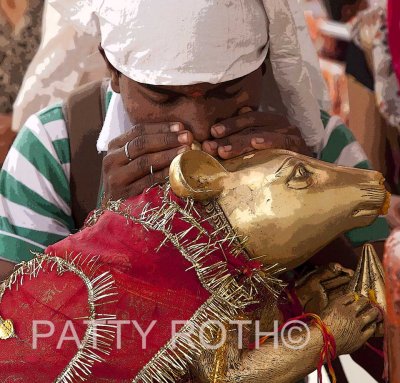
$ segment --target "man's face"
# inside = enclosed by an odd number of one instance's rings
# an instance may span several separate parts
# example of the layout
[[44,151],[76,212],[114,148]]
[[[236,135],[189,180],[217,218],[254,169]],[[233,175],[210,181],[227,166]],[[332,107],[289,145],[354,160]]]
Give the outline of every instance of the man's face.
[[260,104],[262,85],[262,69],[260,68],[248,75],[234,80],[217,84],[204,83],[186,86],[157,86],[139,83],[121,74],[118,77],[113,73],[113,89],[120,92],[126,110],[133,125],[140,123],[169,122],[180,122],[184,124],[186,129],[192,132],[195,140],[202,142],[211,137],[210,130],[211,126],[221,121],[236,115],[241,108],[246,106],[257,110]]

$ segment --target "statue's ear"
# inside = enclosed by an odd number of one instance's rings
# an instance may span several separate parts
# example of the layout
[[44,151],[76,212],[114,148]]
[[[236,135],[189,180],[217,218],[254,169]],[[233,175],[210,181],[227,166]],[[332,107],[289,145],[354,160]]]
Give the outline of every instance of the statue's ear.
[[229,175],[227,171],[215,158],[204,152],[197,150],[191,150],[177,156],[171,164],[169,174],[171,187],[174,193],[180,197],[191,197],[197,200],[205,200],[214,198],[222,192],[223,186],[223,179]]

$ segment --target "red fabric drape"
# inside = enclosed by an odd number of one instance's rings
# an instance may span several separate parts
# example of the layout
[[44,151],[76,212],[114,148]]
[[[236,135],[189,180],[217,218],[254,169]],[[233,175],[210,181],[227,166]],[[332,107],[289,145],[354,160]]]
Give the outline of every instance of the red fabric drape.
[[[98,307],[99,312],[115,314],[118,320],[136,321],[144,331],[154,319],[157,323],[147,337],[147,348],[142,350],[142,338],[132,323],[121,326],[121,349],[116,348],[117,338],[113,344],[111,353],[103,363],[96,363],[88,382],[130,382],[158,351],[171,337],[172,330],[171,323],[175,320],[187,321],[210,296],[210,292],[206,290],[200,282],[193,266],[169,241],[158,251],[154,251],[166,237],[160,231],[146,230],[142,225],[114,212],[106,211],[101,215],[96,224],[48,248],[45,253],[53,256],[73,258],[78,255],[83,259],[98,256],[96,263],[100,266],[96,275],[108,270],[113,276],[118,292],[116,302]],[[4,318],[13,320],[18,338],[0,341],[0,381],[40,383],[53,382],[78,350],[74,341],[67,341],[56,351],[56,346],[66,321],[70,320],[76,325],[79,338],[83,336],[85,328],[76,318],[88,317],[87,290],[82,280],[72,273],[66,273],[60,276],[53,270],[48,269],[39,273],[37,278],[25,278],[19,289],[6,290],[2,299],[0,315]],[[221,250],[207,256],[207,265],[228,260],[230,274],[238,274],[240,269],[247,270],[248,264],[240,257],[231,256],[228,246],[223,245]],[[131,215],[138,217],[144,205],[151,203],[153,208],[162,205],[161,189],[155,188],[149,192],[127,201],[125,205],[130,206]],[[32,323],[34,319],[54,321],[55,332],[53,337],[38,340],[39,350],[32,350]],[[171,230],[177,234],[191,227],[178,213],[171,224]],[[189,241],[197,236],[196,230],[191,230],[185,238]],[[201,223],[209,233],[214,230],[208,222]],[[82,267],[88,272],[91,266],[86,262]],[[184,203],[173,196],[178,203]]]

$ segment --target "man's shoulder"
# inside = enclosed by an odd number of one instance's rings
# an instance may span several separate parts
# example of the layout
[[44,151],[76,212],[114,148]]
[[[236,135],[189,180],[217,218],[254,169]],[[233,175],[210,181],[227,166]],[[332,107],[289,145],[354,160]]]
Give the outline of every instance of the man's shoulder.
[[58,103],[51,106],[47,107],[32,115],[28,119],[25,123],[18,136],[16,142],[22,141],[25,145],[29,145],[34,137],[40,141],[45,147],[59,143],[61,141],[69,141],[69,136],[63,111],[63,103]]
[[63,112],[62,104],[60,103],[48,107],[30,116],[19,133],[5,162],[4,169],[7,170],[10,166],[10,172],[14,167],[16,156],[21,156],[32,165],[44,172],[51,166],[63,168],[63,173],[68,177],[70,172],[66,166],[70,163],[70,158],[69,137]]
[[63,104],[64,103],[61,102],[57,103],[47,107],[36,113],[33,115],[38,118],[42,125],[46,125],[50,123],[57,122],[65,124],[65,119],[63,111]]
[[318,154],[321,160],[339,165],[359,168],[370,169],[371,167],[367,157],[363,149],[351,131],[343,121],[340,116],[335,115],[331,115],[325,111],[321,111],[321,119],[325,128],[321,152]]

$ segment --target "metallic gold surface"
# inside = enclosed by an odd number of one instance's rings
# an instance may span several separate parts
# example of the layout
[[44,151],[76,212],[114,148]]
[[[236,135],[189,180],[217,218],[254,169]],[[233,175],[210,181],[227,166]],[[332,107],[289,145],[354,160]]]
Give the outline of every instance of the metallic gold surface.
[[[242,313],[247,307],[257,302],[258,287],[271,293],[280,292],[283,283],[275,277],[275,270],[269,267],[264,267],[257,269],[247,283],[239,283],[229,272],[226,262],[218,262],[212,265],[207,262],[210,253],[214,251],[220,251],[222,245],[231,249],[232,253],[243,251],[240,239],[233,231],[224,218],[224,213],[214,209],[211,203],[204,206],[211,215],[210,220],[217,220],[218,226],[214,232],[209,232],[199,223],[205,218],[197,210],[193,199],[188,199],[184,207],[179,204],[170,196],[170,187],[167,183],[159,187],[162,194],[162,205],[155,208],[150,203],[143,206],[139,217],[133,215],[130,206],[125,204],[121,201],[109,202],[104,208],[122,216],[128,220],[142,225],[145,229],[158,231],[164,235],[165,240],[160,243],[159,248],[169,243],[177,249],[185,259],[189,261],[193,266],[203,287],[211,293],[211,297],[201,306],[187,323],[157,353],[143,368],[133,381],[145,383],[175,381],[180,381],[187,372],[187,367],[201,354],[205,347],[199,341],[202,330],[206,336],[206,341],[213,344],[217,338],[220,329],[219,323],[225,324]],[[190,225],[190,229],[185,229],[181,232],[174,231],[172,225],[177,214]],[[218,364],[217,379],[221,378],[224,365]],[[214,362],[214,353],[211,358]],[[192,238],[194,232],[198,233]],[[221,358],[217,359],[222,362]]]
[[6,320],[0,317],[0,340],[6,340],[15,337],[15,333],[13,323],[12,321],[8,319]]
[[292,268],[304,262],[336,237],[341,232],[371,224],[380,213],[387,200],[387,196],[382,175],[378,172],[352,168],[347,168],[324,162],[289,151],[273,149],[256,152],[219,163],[216,159],[201,151],[188,151],[176,157],[170,168],[171,187],[178,196],[204,200],[215,198],[223,210],[228,220],[239,236],[248,238],[246,248],[251,257],[260,259],[264,264],[278,264],[285,267]]
[[363,248],[362,254],[353,277],[348,287],[349,291],[357,293],[360,295],[371,299],[383,309],[386,310],[385,285],[383,268],[379,258],[372,244],[366,244]]
[[191,149],[194,150],[202,150],[202,146],[198,141],[194,140],[191,146]]
[[[365,244],[356,270],[352,279],[348,287],[348,292],[353,292],[359,296],[363,296],[370,299],[371,302],[377,305],[385,312],[387,308],[386,304],[385,289],[385,284],[383,267],[379,258],[372,244]],[[379,325],[374,336],[384,336],[384,330],[383,325]]]
[[[290,342],[286,331],[281,333],[287,341],[282,342],[282,336],[279,340],[278,348],[275,344],[275,339],[270,339],[259,347],[253,350],[244,349],[238,350],[237,332],[233,332],[226,340],[228,369],[224,383],[244,383],[248,382],[257,383],[271,382],[278,383],[292,383],[300,380],[317,368],[323,344],[321,330],[311,323],[307,328],[310,330],[308,339],[306,327],[301,327],[305,331],[297,331],[290,335]],[[364,344],[372,334],[371,330],[367,336],[365,329],[368,320],[361,315],[356,315],[355,308],[361,304],[354,305],[356,298],[348,294],[331,301],[321,315],[322,320],[334,337],[338,355],[352,353]],[[203,351],[200,357],[193,364],[193,375],[197,383],[212,383],[213,374],[217,351],[209,350]],[[260,320],[260,331],[270,333],[274,331],[274,325],[273,321],[279,318],[279,313],[276,306],[262,310]],[[302,344],[306,347],[294,348],[289,346]],[[365,301],[360,307],[368,307]],[[359,298],[358,302],[362,300],[366,298]],[[352,308],[348,309],[351,303]]]
[[[216,351],[214,356],[212,376],[211,377],[211,383],[221,383],[225,381],[227,370],[227,353],[228,349],[227,340],[223,341],[223,332],[221,328],[217,337],[216,344],[219,344],[222,340],[223,343]],[[225,330],[226,333],[226,327]]]

